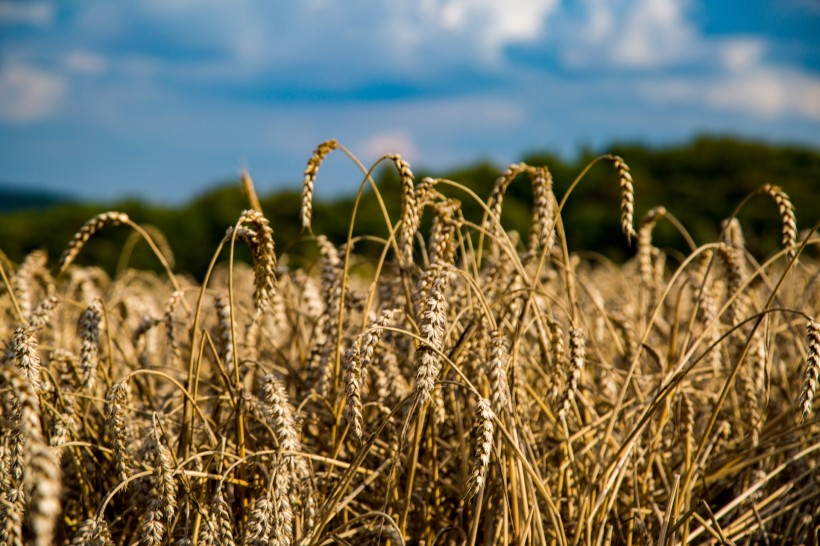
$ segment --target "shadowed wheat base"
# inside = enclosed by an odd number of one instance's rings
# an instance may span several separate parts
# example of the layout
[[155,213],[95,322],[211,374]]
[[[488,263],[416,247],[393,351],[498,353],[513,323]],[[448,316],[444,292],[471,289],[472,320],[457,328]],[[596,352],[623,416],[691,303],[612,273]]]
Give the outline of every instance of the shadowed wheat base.
[[[622,198],[611,207],[626,238],[637,243],[636,257],[621,265],[581,259],[566,243],[561,212],[583,172],[564,195],[557,195],[547,166],[511,165],[484,201],[452,180],[415,180],[408,163],[395,154],[380,160],[397,171],[402,188],[399,218],[384,217],[389,236],[374,259],[356,251],[352,236],[339,247],[311,230],[314,187],[322,160],[336,148],[358,161],[335,140],[319,145],[304,173],[301,221],[320,258],[305,270],[278,264],[273,242],[276,212],[265,218],[257,202],[228,227],[202,285],[173,274],[173,259],[161,235],[119,212],[102,213],[82,227],[52,270],[43,252],[32,253],[20,266],[2,261],[3,355],[0,382],[0,544],[152,545],[493,544],[583,545],[622,544],[817,543],[820,507],[820,423],[814,411],[820,366],[820,270],[805,248],[819,246],[815,225],[798,238],[795,208],[782,188],[768,184],[755,193],[773,200],[771,235],[784,249],[764,260],[747,252],[742,231],[742,204],[727,218],[719,241],[695,243],[667,208],[654,207],[634,226],[636,198],[629,168],[621,157],[603,156],[594,162],[610,168]],[[89,239],[113,229],[128,229],[154,249],[165,275],[129,270],[110,280],[100,269],[75,265]],[[526,238],[507,231],[499,221],[505,190],[521,176],[533,184],[533,228]],[[669,253],[653,245],[652,230],[658,222],[671,222],[690,251]],[[464,218],[460,202],[476,199],[485,211],[482,218]],[[231,261],[237,244],[251,247],[252,267]]]

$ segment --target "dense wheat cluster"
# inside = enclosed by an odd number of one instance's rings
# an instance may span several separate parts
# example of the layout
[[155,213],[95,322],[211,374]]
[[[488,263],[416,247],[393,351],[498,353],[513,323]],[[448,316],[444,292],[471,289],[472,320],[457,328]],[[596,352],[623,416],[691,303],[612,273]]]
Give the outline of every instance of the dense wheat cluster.
[[[582,175],[564,195],[555,195],[549,168],[517,164],[505,171],[486,201],[452,180],[415,179],[409,165],[397,154],[382,159],[398,173],[402,187],[399,219],[384,213],[389,238],[375,240],[382,249],[375,260],[356,249],[365,239],[351,236],[340,246],[311,230],[313,190],[322,160],[341,144],[323,143],[307,164],[301,214],[306,239],[319,250],[317,263],[299,269],[273,247],[277,211],[247,210],[214,246],[212,266],[201,284],[172,272],[172,259],[135,220],[115,211],[93,218],[79,232],[57,264],[35,251],[18,265],[2,259],[0,418],[0,544],[153,545],[491,544],[586,545],[617,544],[816,544],[820,509],[820,425],[815,410],[820,369],[820,269],[807,250],[817,248],[816,225],[798,235],[795,209],[783,189],[768,184],[749,198],[773,200],[771,236],[784,244],[780,252],[761,260],[743,246],[741,202],[716,242],[694,242],[668,209],[656,207],[635,225],[633,179],[623,158],[602,156],[622,194],[611,212],[635,247],[635,257],[620,266],[567,245],[561,212]],[[133,229],[148,242],[166,271],[162,276],[130,269],[111,279],[101,269],[75,265],[85,245],[110,229]],[[527,237],[506,230],[500,220],[506,187],[529,181],[533,188],[532,232]],[[690,248],[686,254],[653,247],[653,227],[670,221]],[[484,218],[464,217],[462,200],[480,201]],[[252,266],[233,261],[238,245],[250,247]]]

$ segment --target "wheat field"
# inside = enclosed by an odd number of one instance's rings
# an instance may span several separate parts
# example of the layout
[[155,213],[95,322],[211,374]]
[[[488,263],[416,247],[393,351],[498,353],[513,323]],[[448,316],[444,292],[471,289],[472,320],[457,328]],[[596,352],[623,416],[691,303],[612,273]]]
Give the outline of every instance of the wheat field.
[[[334,140],[318,146],[305,169],[301,214],[304,238],[318,249],[318,260],[299,268],[274,248],[275,211],[261,211],[249,178],[244,178],[250,206],[209,250],[212,263],[202,283],[172,270],[172,255],[161,237],[122,212],[103,213],[82,226],[58,261],[36,250],[17,265],[0,255],[3,362],[0,383],[0,545],[260,545],[389,544],[460,545],[817,544],[820,527],[820,423],[814,410],[820,364],[820,268],[815,258],[817,224],[798,233],[794,206],[781,187],[766,185],[728,211],[718,241],[696,242],[668,209],[658,206],[637,221],[631,171],[621,157],[603,156],[592,162],[609,164],[622,199],[611,207],[635,256],[619,265],[588,249],[568,248],[561,212],[586,170],[559,196],[547,166],[510,165],[488,196],[478,196],[455,180],[417,179],[400,155],[386,156],[362,175],[361,190],[379,192],[369,173],[378,166],[396,169],[402,187],[399,218],[383,213],[389,238],[354,235],[355,210],[346,243],[337,245],[311,229],[314,184],[329,153],[352,154]],[[112,278],[99,268],[74,264],[87,242],[116,229],[130,229],[152,248],[165,274],[126,270]],[[741,211],[751,199],[771,202],[770,236],[783,244],[774,256],[756,257],[745,248]],[[511,184],[532,184],[532,227],[529,233],[508,232],[500,222],[506,188]],[[653,227],[662,222],[674,226],[688,251],[664,250],[653,246]],[[482,218],[464,218],[461,202],[480,203]],[[252,264],[240,263],[233,255],[240,246],[250,249]],[[364,243],[380,249],[375,258],[356,249]]]

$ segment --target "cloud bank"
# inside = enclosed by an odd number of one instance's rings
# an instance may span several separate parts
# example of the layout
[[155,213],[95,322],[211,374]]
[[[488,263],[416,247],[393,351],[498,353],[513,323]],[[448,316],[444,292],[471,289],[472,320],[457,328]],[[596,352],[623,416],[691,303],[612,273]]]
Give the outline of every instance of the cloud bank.
[[[79,3],[5,1],[0,4],[0,140],[7,177],[77,185],[81,179],[93,192],[96,176],[87,165],[95,165],[100,172],[120,172],[124,184],[177,199],[204,180],[228,174],[245,160],[269,182],[295,180],[306,156],[318,142],[336,136],[368,157],[393,149],[433,167],[483,157],[510,163],[523,151],[545,146],[567,152],[582,144],[600,145],[618,138],[653,140],[680,139],[706,129],[820,144],[820,43],[810,30],[820,19],[819,12],[796,1],[775,9],[758,2],[729,2],[721,8],[691,0],[583,0],[574,4],[557,0],[422,0],[273,3],[251,0],[137,0],[124,4],[97,0]],[[168,189],[167,177],[179,180],[178,194]]]

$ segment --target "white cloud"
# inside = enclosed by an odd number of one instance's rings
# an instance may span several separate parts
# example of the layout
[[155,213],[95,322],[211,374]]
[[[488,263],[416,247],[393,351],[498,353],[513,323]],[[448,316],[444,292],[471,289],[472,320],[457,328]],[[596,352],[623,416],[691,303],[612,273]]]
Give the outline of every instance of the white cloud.
[[34,68],[15,63],[7,66],[0,73],[0,120],[21,123],[36,121],[46,118],[55,108],[65,90],[65,83],[62,78]]
[[[477,44],[486,59],[497,61],[503,47],[511,43],[531,41],[542,36],[548,18],[559,6],[559,0],[508,0],[504,2],[493,0],[427,0],[420,4],[422,12],[427,18],[426,22],[447,32],[457,34],[459,38]],[[425,29],[421,27],[416,31],[424,33]]]
[[609,54],[611,61],[624,66],[639,68],[654,68],[690,59],[697,54],[697,37],[694,29],[684,15],[681,2],[677,0],[641,0],[634,3],[623,25],[615,28],[616,39]]
[[764,43],[761,39],[753,38],[747,38],[743,39],[732,39],[724,40],[718,47],[721,60],[726,69],[732,72],[741,72],[749,69],[760,63],[766,48]]
[[820,121],[820,79],[793,69],[780,68],[765,66],[753,66],[750,70],[740,73],[732,74],[708,85],[705,94],[706,103],[715,108],[743,111],[765,118],[774,118],[786,115],[798,116]]
[[563,58],[568,65],[577,68],[588,67],[604,64],[611,66],[650,70],[660,68],[690,60],[702,54],[696,29],[687,18],[688,1],[670,0],[640,0],[625,2],[621,0],[585,0],[582,20],[570,23],[573,28],[566,32],[569,42],[561,45]]
[[378,158],[388,154],[400,154],[403,158],[412,163],[420,157],[415,143],[413,138],[407,130],[399,129],[384,132],[380,132],[369,137],[356,147],[356,153],[362,153],[366,165]]
[[0,22],[14,24],[26,24],[36,26],[45,26],[52,22],[53,18],[53,9],[51,5],[46,2],[2,2],[0,5]]
[[796,117],[820,121],[820,78],[795,69],[758,64],[739,70],[731,71],[711,78],[702,76],[697,79],[663,78],[650,79],[639,85],[640,92],[645,97],[659,103],[705,105],[714,110],[740,112],[762,119],[774,119],[784,117]]
[[65,63],[67,69],[72,72],[89,75],[98,75],[104,72],[108,64],[103,57],[87,50],[74,50],[66,56]]

